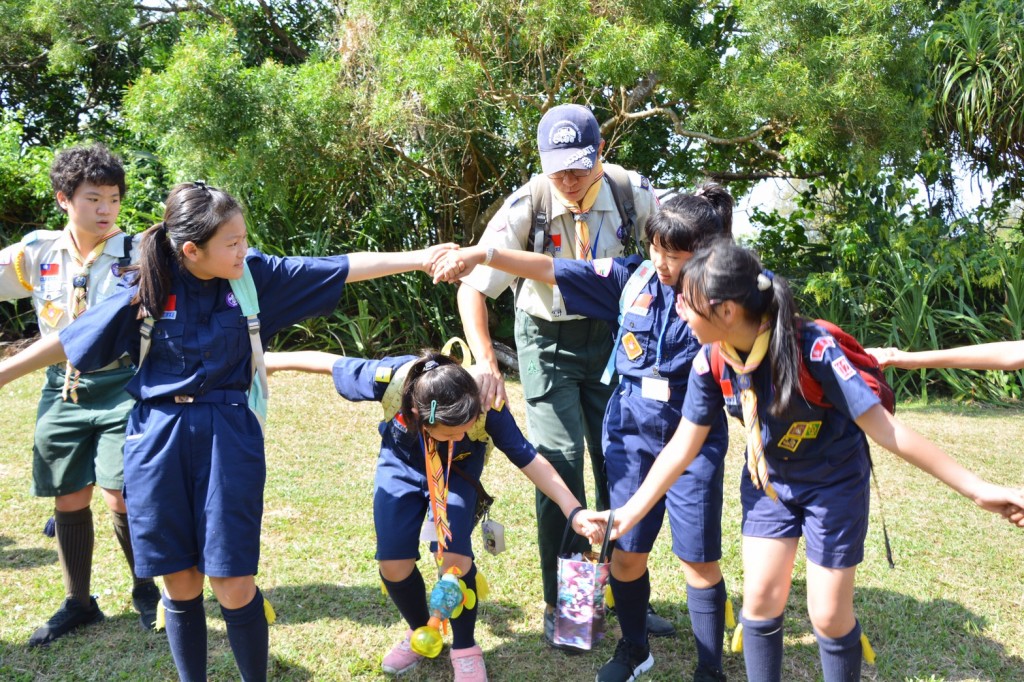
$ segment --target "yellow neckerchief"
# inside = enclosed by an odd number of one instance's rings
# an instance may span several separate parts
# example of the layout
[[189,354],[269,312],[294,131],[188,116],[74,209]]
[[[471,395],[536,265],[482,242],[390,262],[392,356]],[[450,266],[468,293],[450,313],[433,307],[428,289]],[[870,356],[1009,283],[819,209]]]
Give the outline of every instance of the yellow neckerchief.
[[772,500],[777,500],[777,495],[768,479],[768,475],[764,452],[764,448],[757,408],[757,396],[753,386],[751,375],[759,366],[768,353],[771,335],[771,330],[766,316],[761,322],[754,344],[745,362],[741,360],[739,354],[733,346],[724,341],[720,342],[720,352],[723,359],[736,373],[739,386],[744,426],[747,432],[747,464],[750,476],[755,488],[763,489]]
[[[105,242],[122,233],[120,229],[114,228],[99,240],[87,257],[83,257],[81,252],[70,226],[65,229],[68,239],[70,255],[79,268],[73,279],[73,286],[71,312],[72,321],[80,316],[87,309],[87,287],[90,268],[105,248]],[[80,374],[68,360],[65,370],[65,379],[62,391],[62,399],[66,401],[69,395],[74,403],[78,402],[77,390]]]
[[567,208],[573,215],[575,223],[577,248],[576,258],[586,260],[592,260],[592,255],[589,230],[586,220],[589,212],[596,201],[602,187],[604,171],[600,159],[594,169],[594,180],[582,199],[579,203],[568,200],[559,190],[554,182],[551,183],[553,194],[557,200]]
[[424,448],[427,482],[433,514],[438,546],[436,558],[440,561],[444,551],[448,546],[448,541],[452,539],[452,535],[447,515],[448,479],[450,475],[455,442],[449,440],[447,474],[437,451],[436,441],[424,431],[421,437]]

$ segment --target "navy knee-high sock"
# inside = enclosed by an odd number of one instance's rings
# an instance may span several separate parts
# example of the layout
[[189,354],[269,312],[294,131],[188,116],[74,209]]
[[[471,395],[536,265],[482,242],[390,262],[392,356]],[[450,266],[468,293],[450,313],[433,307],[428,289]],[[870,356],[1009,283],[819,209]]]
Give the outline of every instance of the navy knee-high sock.
[[243,682],[263,682],[267,681],[268,655],[268,624],[264,608],[264,598],[258,587],[254,597],[247,605],[232,610],[221,605],[221,610],[226,626],[229,642],[242,678]]
[[860,640],[862,631],[858,621],[853,628],[846,636],[834,639],[825,637],[819,633],[815,632],[818,641],[820,658],[822,663],[825,682],[857,682],[861,677],[862,644]]
[[616,611],[623,637],[638,646],[646,650],[648,646],[648,641],[646,620],[651,591],[649,574],[646,570],[641,577],[633,581],[626,582],[620,581],[613,576],[608,577],[612,588]]
[[781,682],[783,643],[783,616],[768,620],[748,620],[745,615],[740,615],[743,626],[743,650],[749,682]]
[[207,678],[207,626],[202,593],[194,599],[178,601],[171,600],[165,593],[162,597],[165,613],[165,627],[171,651],[181,682],[205,682]]
[[413,571],[408,577],[400,581],[394,582],[387,580],[381,574],[381,579],[387,589],[389,596],[407,623],[410,629],[414,630],[427,624],[429,617],[425,584],[418,567],[414,566]]
[[725,605],[727,597],[724,579],[711,588],[697,588],[687,585],[687,603],[698,656],[698,665],[713,668],[719,672],[722,668],[722,659],[725,628]]
[[[458,617],[451,619],[453,637],[452,650],[469,648],[475,645],[475,626],[477,615],[478,601],[472,609],[464,608]],[[477,570],[474,563],[465,576],[460,577],[470,591],[476,592],[476,582]]]

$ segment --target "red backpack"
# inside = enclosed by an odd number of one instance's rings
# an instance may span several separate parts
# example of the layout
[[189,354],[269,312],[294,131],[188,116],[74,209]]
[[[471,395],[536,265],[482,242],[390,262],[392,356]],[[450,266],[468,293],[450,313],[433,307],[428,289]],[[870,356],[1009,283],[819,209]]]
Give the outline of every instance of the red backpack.
[[[879,399],[883,407],[890,413],[895,413],[895,395],[876,359],[865,351],[862,345],[852,336],[833,323],[819,319],[813,322],[832,336],[855,369]],[[831,407],[824,394],[821,384],[812,377],[801,357],[800,368],[800,379],[801,391],[808,402],[821,407]],[[713,343],[710,353],[710,361],[713,375],[720,383],[725,362],[720,352],[719,343]]]

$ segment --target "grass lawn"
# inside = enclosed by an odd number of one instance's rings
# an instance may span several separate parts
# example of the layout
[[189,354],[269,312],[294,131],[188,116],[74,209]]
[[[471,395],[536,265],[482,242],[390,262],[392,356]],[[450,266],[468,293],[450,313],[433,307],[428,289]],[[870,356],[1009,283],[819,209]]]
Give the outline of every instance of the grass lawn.
[[[405,631],[397,612],[381,592],[375,564],[371,498],[380,408],[377,403],[349,404],[335,395],[328,377],[282,374],[274,376],[268,443],[268,478],[259,582],[280,616],[271,630],[271,677],[282,680],[381,680],[380,658]],[[890,454],[876,451],[876,465],[897,568],[886,567],[877,496],[873,495],[872,525],[857,585],[857,613],[878,654],[877,667],[865,666],[865,680],[1024,680],[1024,536],[996,516],[987,514]],[[54,541],[40,534],[53,504],[30,496],[31,436],[41,372],[3,388],[0,427],[0,680],[172,680],[177,678],[164,635],[142,632],[130,604],[130,581],[100,496],[93,501],[97,532],[92,589],[108,619],[42,650],[28,650],[24,644],[33,630],[48,618],[64,596]],[[496,558],[484,553],[479,563],[493,590],[482,606],[477,631],[492,680],[590,680],[613,651],[617,630],[590,655],[569,657],[544,646],[541,635],[541,590],[534,545],[533,489],[499,453],[493,455],[483,481],[496,500],[491,516],[505,525],[508,551]],[[900,408],[900,417],[991,480],[1024,484],[1024,412],[942,406]],[[652,556],[653,603],[685,636],[652,642],[656,665],[648,680],[688,680],[695,661],[682,574],[664,536]],[[819,680],[818,651],[805,614],[804,562],[798,561],[786,623],[785,680]],[[742,584],[737,493],[742,447],[735,427],[727,471],[724,570],[737,608]],[[212,597],[206,602],[210,626],[210,680],[238,679],[218,608]],[[452,679],[446,652],[402,678],[411,681]],[[742,655],[726,655],[729,680],[744,680]],[[521,392],[513,385],[513,408],[522,408]],[[420,569],[429,576],[429,557],[424,556]]]

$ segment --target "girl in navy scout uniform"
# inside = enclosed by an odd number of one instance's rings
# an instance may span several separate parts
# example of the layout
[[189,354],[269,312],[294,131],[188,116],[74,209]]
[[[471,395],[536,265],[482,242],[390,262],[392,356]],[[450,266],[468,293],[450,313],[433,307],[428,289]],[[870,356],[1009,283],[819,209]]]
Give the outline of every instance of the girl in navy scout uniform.
[[[1019,519],[1024,492],[988,483],[958,464],[936,446],[900,423],[885,409],[830,335],[799,315],[786,280],[764,270],[754,253],[723,239],[693,257],[683,269],[677,308],[701,343],[715,345],[723,360],[720,370],[713,369],[712,347],[707,344],[693,362],[683,407],[683,419],[636,494],[615,513],[613,538],[637,524],[691,463],[714,428],[723,407],[742,418],[747,435],[747,462],[741,481],[742,522],[745,581],[741,636],[749,680],[761,682],[781,680],[784,611],[800,536],[804,537],[807,557],[808,612],[818,640],[825,681],[859,680],[862,651],[861,630],[852,608],[855,568],[862,559],[868,516],[869,462],[867,436],[988,510]],[[802,396],[799,377],[801,364],[822,387],[828,407],[811,404]]]
[[[707,239],[731,234],[732,198],[720,185],[706,184],[695,193],[673,197],[644,225],[652,259],[642,264],[639,256],[584,262],[513,250],[471,247],[447,254],[435,270],[435,280],[463,277],[478,264],[559,286],[568,313],[607,320],[618,332],[613,358],[620,382],[605,411],[603,441],[612,508],[623,505],[633,495],[679,422],[691,363],[701,347],[684,319],[676,314],[674,286],[684,264]],[[636,527],[618,538],[612,558],[610,582],[622,634],[615,655],[597,674],[598,682],[623,682],[653,667],[645,616],[652,592],[646,563],[667,511],[673,538],[673,551],[682,561],[687,583],[688,606],[699,659],[692,679],[698,682],[723,680],[722,655],[725,625],[726,586],[720,569],[722,488],[727,435],[724,413],[712,419],[712,431],[694,464],[667,489],[667,497],[659,499]]]
[[177,185],[167,197],[164,221],[146,231],[140,244],[140,262],[128,279],[131,284],[94,306],[58,335],[49,336],[0,364],[0,386],[25,373],[66,359],[83,372],[107,365],[126,352],[138,364],[141,322],[147,313],[155,318],[150,351],[125,389],[136,400],[128,421],[125,448],[125,495],[139,576],[163,576],[167,636],[181,681],[206,680],[207,632],[202,592],[206,575],[220,604],[234,657],[244,681],[267,679],[269,613],[253,578],[258,567],[265,467],[262,427],[247,403],[253,356],[246,324],[228,281],[242,277],[246,262],[259,295],[261,335],[264,346],[277,330],[313,316],[327,314],[334,308],[346,283],[416,269],[430,270],[433,259],[450,245],[402,254],[354,254],[323,258],[275,258],[247,248],[246,226],[240,205],[229,194],[201,183]]
[[[427,624],[430,617],[424,580],[417,567],[422,522],[430,506],[433,523],[426,526],[433,531],[432,549],[441,555],[440,574],[455,566],[466,593],[476,592],[478,582],[471,539],[480,478],[490,441],[544,493],[553,500],[567,517],[582,506],[549,463],[524,437],[505,405],[483,412],[478,388],[472,376],[447,355],[427,351],[420,357],[402,356],[371,360],[308,351],[267,354],[267,371],[294,370],[332,374],[337,392],[350,401],[382,400],[386,417],[379,427],[382,439],[375,479],[374,522],[377,539],[376,556],[382,581],[409,628],[402,640],[383,658],[383,672],[399,675],[415,667],[423,657],[409,647],[413,631]],[[482,651],[474,637],[477,610],[468,600],[460,614],[451,619],[453,635],[451,658],[456,682],[474,682],[487,680]],[[583,510],[573,516],[573,529],[595,541],[602,537],[592,520],[598,513]],[[427,470],[439,472],[435,484]]]

